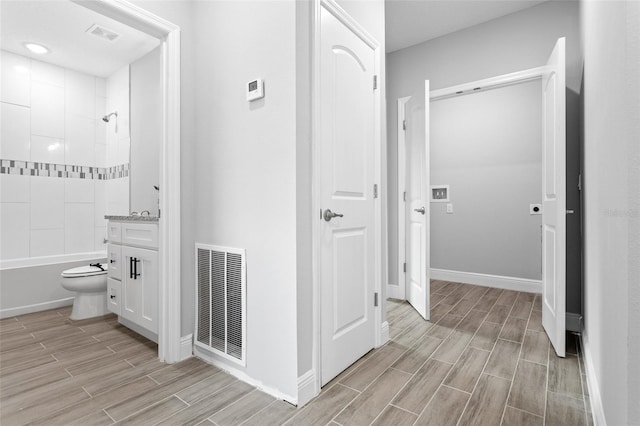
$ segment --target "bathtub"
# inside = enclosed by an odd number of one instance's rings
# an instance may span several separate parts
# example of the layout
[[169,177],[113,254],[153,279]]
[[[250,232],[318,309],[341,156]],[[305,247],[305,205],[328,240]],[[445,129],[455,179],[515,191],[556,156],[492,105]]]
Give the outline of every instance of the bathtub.
[[64,290],[60,284],[60,273],[66,269],[98,262],[106,262],[106,252],[91,252],[85,253],[18,259],[4,260],[0,261],[0,318],[4,318],[66,306],[72,305],[75,293]]

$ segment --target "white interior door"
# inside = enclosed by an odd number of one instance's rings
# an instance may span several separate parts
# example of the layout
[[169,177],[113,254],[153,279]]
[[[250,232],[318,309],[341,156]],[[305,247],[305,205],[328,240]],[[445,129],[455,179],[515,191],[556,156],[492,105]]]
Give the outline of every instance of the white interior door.
[[565,90],[565,38],[559,38],[547,62],[548,71],[542,78],[543,110],[543,210],[542,218],[543,228],[543,276],[542,323],[558,356],[565,357],[566,265],[566,189]]
[[430,215],[429,190],[429,134],[428,130],[429,116],[429,80],[425,84],[425,93],[414,96],[406,103],[405,111],[406,129],[405,137],[407,166],[406,189],[406,253],[407,257],[406,272],[406,293],[408,301],[426,320],[430,319],[429,241],[429,220]]
[[318,172],[320,181],[321,221],[320,249],[321,323],[321,384],[325,384],[374,347],[374,290],[375,286],[374,145],[375,110],[374,86],[375,50],[323,7],[321,11],[320,102],[320,168]]

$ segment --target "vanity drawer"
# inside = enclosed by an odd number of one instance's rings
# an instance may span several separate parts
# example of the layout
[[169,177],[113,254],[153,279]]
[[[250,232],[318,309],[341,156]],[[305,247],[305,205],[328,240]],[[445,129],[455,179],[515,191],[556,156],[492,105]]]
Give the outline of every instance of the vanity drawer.
[[122,282],[109,278],[107,280],[107,306],[109,311],[117,315],[121,315]]
[[122,223],[109,221],[107,227],[107,233],[108,237],[107,237],[109,242],[118,243],[122,241],[121,227]]
[[158,228],[157,224],[141,223],[121,223],[122,228],[121,232],[122,238],[122,244],[146,248],[158,249]]
[[108,271],[108,277],[117,280],[121,280],[122,276],[122,271],[123,267],[121,255],[122,247],[119,245],[111,244],[111,243],[107,245]]

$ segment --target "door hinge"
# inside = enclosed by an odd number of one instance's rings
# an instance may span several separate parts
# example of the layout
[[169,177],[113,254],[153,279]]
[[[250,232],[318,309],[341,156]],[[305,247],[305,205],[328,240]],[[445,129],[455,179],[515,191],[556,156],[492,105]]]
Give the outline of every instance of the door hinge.
[[407,191],[403,192],[403,201],[406,202],[406,192]]
[[376,90],[378,85],[377,82],[377,75],[374,75],[373,78],[373,89]]
[[378,198],[378,188],[377,184],[374,184],[373,192],[374,196],[374,198]]
[[406,261],[403,265],[403,272],[405,272],[406,274],[406,270],[407,266]]
[[578,179],[578,190],[581,191],[582,191],[582,183],[581,174],[579,174]]
[[402,125],[403,130],[406,130],[406,120],[403,120]]
[[377,307],[378,305],[378,293],[376,293],[378,292],[374,293],[374,307]]

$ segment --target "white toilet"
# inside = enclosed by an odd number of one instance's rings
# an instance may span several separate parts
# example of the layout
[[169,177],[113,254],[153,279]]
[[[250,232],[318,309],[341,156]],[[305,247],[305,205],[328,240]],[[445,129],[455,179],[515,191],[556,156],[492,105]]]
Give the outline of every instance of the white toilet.
[[74,320],[78,320],[106,315],[108,313],[107,306],[107,264],[91,264],[91,265],[73,268],[63,271],[61,275],[61,285],[66,289],[70,291],[76,292],[70,319]]

